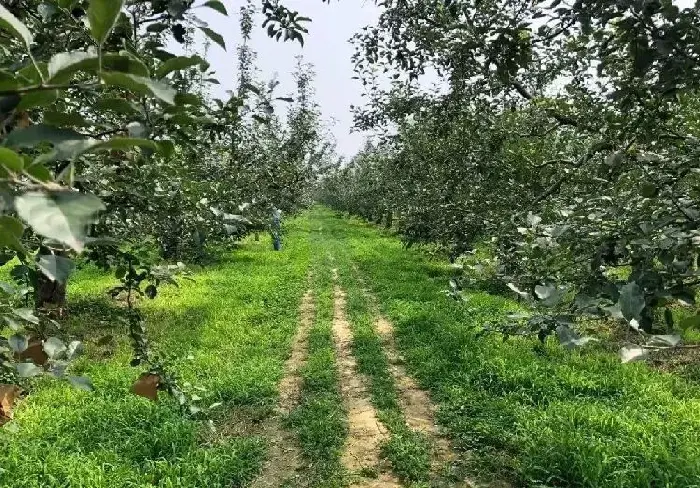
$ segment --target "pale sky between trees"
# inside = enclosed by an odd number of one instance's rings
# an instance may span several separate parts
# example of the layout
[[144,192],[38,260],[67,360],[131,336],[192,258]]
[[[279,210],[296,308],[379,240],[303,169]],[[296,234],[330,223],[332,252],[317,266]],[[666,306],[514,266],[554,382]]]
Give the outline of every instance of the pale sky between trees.
[[[303,49],[298,42],[278,42],[267,37],[264,29],[260,28],[263,18],[259,13],[253,35],[252,47],[258,54],[257,65],[263,80],[267,81],[277,73],[280,84],[278,91],[281,97],[294,91],[293,73],[297,55],[303,54],[305,61],[314,64],[316,97],[321,109],[324,121],[331,124],[331,129],[337,141],[337,154],[350,158],[363,146],[365,135],[352,132],[352,115],[349,105],[363,105],[361,82],[352,79],[353,69],[351,59],[354,49],[348,40],[364,26],[375,24],[381,10],[373,0],[331,0],[330,4],[317,0],[285,0],[285,5],[312,19]],[[212,11],[200,12],[200,18],[208,22],[213,29],[223,35],[226,41],[227,51],[214,44],[210,46],[207,56],[221,83],[212,94],[223,99],[227,98],[226,90],[232,90],[236,87],[237,71],[236,48],[240,42],[239,9],[245,2],[241,0],[223,0],[229,12],[229,18]],[[680,8],[694,5],[694,0],[673,0]],[[428,80],[421,84],[428,86],[437,80]],[[286,110],[283,103],[278,108],[281,114]]]

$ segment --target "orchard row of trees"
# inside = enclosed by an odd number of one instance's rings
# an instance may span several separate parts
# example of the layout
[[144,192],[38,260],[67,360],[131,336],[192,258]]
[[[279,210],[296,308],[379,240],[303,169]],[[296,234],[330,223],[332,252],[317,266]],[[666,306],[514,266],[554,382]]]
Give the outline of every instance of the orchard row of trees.
[[[313,96],[313,70],[300,59],[296,71],[296,92],[291,98],[278,93],[278,82],[260,80],[250,40],[256,21],[256,6],[249,0],[238,13],[243,40],[238,49],[239,78],[228,99],[212,98],[210,89],[219,83],[205,58],[209,49],[226,48],[224,38],[196,16],[198,12],[233,16],[219,0],[10,0],[0,5],[0,265],[13,279],[0,282],[0,329],[10,333],[0,338],[0,380],[3,396],[33,376],[48,374],[67,379],[80,388],[91,388],[89,379],[64,375],[67,365],[83,345],[68,341],[58,326],[65,307],[66,284],[77,256],[114,271],[116,283],[110,294],[124,298],[126,329],[134,344],[134,364],[146,369],[140,389],[155,387],[169,391],[185,405],[186,399],[173,378],[152,355],[137,301],[139,297],[155,298],[161,285],[176,283],[175,276],[184,272],[184,262],[203,262],[209,247],[234,242],[250,232],[265,232],[273,207],[292,214],[307,205],[317,176],[334,159],[333,144],[323,127]],[[305,18],[275,2],[262,1],[262,13],[270,36],[303,42]],[[275,113],[274,105],[289,104],[286,118]],[[204,47],[194,41],[197,35],[207,38]]]
[[[570,348],[588,342],[570,327],[583,314],[617,319],[638,332],[638,341],[622,350],[623,361],[643,357],[650,347],[678,346],[682,328],[700,326],[695,304],[698,283],[700,148],[700,13],[697,7],[680,8],[670,0],[479,0],[387,0],[378,25],[355,36],[357,75],[368,88],[367,105],[356,110],[356,126],[386,134],[369,144],[353,161],[324,180],[320,197],[334,207],[397,228],[407,243],[436,243],[448,247],[454,257],[476,253],[479,258],[468,274],[472,277],[485,273],[533,304],[541,313],[514,317],[497,328],[507,334],[537,334],[542,340],[554,332]],[[435,92],[420,89],[417,83],[427,74],[445,81]],[[464,282],[451,282],[456,297]]]

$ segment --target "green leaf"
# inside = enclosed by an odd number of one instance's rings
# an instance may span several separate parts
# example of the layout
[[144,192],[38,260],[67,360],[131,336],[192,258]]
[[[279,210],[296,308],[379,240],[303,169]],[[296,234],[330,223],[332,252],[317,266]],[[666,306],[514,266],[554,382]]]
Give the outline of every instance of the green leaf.
[[228,14],[226,9],[223,3],[218,0],[210,0],[206,2],[205,1],[204,6],[205,6],[215,10],[220,13],[227,16]]
[[680,321],[679,327],[684,330],[690,328],[700,328],[700,315],[696,315],[687,317]]
[[14,309],[13,312],[14,315],[24,320],[33,324],[38,325],[40,320],[34,315],[34,311],[28,308],[20,308],[18,309]]
[[93,38],[102,46],[114,27],[119,16],[125,0],[90,0],[87,14]]
[[100,110],[111,111],[120,114],[129,115],[141,112],[140,108],[133,103],[121,98],[107,98],[99,100],[94,107]]
[[16,363],[16,369],[20,377],[24,378],[28,378],[37,376],[43,373],[43,369],[39,367],[32,363]]
[[652,198],[656,196],[657,192],[658,191],[657,186],[652,183],[646,182],[644,182],[641,187],[640,192],[641,195],[645,198]]
[[44,123],[58,127],[64,126],[87,127],[93,124],[88,122],[82,115],[76,112],[45,111],[43,114],[43,119]]
[[178,93],[175,99],[175,101],[178,106],[187,105],[202,105],[202,99],[197,95],[193,93]]
[[67,378],[73,387],[83,390],[88,391],[93,391],[94,387],[90,379],[86,377],[68,376]]
[[23,158],[13,151],[4,147],[0,147],[0,164],[6,168],[10,171],[17,173],[21,172],[24,166],[24,162]]
[[623,316],[628,322],[634,319],[639,320],[642,311],[645,307],[645,300],[642,291],[636,282],[630,282],[620,288],[620,295],[618,303]]
[[156,151],[160,149],[154,141],[148,139],[138,138],[118,137],[93,145],[81,153],[82,154],[95,152],[103,150],[128,150],[137,147],[147,148]]
[[0,4],[0,29],[7,31],[14,37],[24,42],[25,45],[28,49],[33,42],[33,37],[29,29],[10,12]]
[[84,136],[70,129],[60,128],[44,124],[37,124],[21,129],[17,129],[10,133],[5,140],[5,144],[10,147],[27,148],[32,148],[43,142],[49,142],[55,144],[71,140],[75,140],[86,139]]
[[259,96],[261,96],[261,92],[259,88],[256,86],[250,83],[245,83],[241,85],[241,91],[250,91]]
[[176,92],[173,88],[165,84],[149,78],[132,75],[124,73],[114,72],[102,73],[102,79],[107,85],[118,86],[129,90],[135,93],[154,96],[173,106]]
[[43,274],[53,281],[61,283],[65,283],[74,270],[74,264],[72,260],[64,256],[50,255],[41,255],[37,261],[37,266],[39,267]]
[[199,27],[200,30],[210,39],[226,50],[226,47],[224,39],[220,34],[206,27]]
[[15,207],[18,214],[37,233],[45,237],[56,240],[80,252],[84,249],[86,237],[87,226],[94,222],[97,213],[105,209],[104,205],[101,200],[93,195],[69,191],[55,191],[51,192],[29,192],[19,196],[15,200]]
[[24,249],[20,241],[24,231],[24,225],[18,220],[13,217],[5,215],[1,215],[0,218],[0,247],[5,246],[24,253]]
[[26,336],[19,334],[14,334],[8,338],[8,344],[13,351],[18,354],[23,352],[27,349],[29,344]]
[[122,51],[118,54],[114,54],[112,53],[103,55],[103,69],[108,70],[122,72],[138,76],[149,77],[150,75],[150,71],[147,65],[143,61],[132,55],[127,51]]
[[19,78],[24,80],[24,84],[28,86],[41,84],[43,80],[48,74],[47,66],[46,63],[40,62],[34,64],[34,63],[26,65],[26,66],[18,71],[17,74]]
[[11,317],[6,315],[3,318],[7,325],[10,329],[16,332],[22,329],[23,328],[20,323],[15,320]]
[[96,67],[99,63],[99,59],[97,53],[92,53],[80,51],[74,51],[72,52],[63,52],[53,55],[49,61],[48,66],[48,75],[50,83],[64,83],[68,81],[73,73],[82,70],[86,70],[90,67]]
[[205,61],[199,56],[194,56],[188,57],[183,56],[179,57],[176,57],[169,59],[162,64],[156,72],[156,78],[162,78],[166,76],[171,72],[186,69],[190,67],[203,64]]
[[[59,84],[64,84],[71,80],[73,75],[77,72],[90,72],[97,73],[99,69],[99,58],[96,52],[75,51],[70,52],[65,52],[54,55],[49,62],[48,67],[48,74],[50,83]],[[102,59],[102,69],[107,70],[121,72],[141,76],[148,77],[150,73],[148,67],[140,60],[124,51],[120,54],[110,53],[104,53]]]
[[35,162],[25,168],[24,172],[27,174],[40,181],[45,182],[51,181],[53,178],[51,173],[44,165],[39,162]]
[[154,299],[157,295],[157,289],[154,285],[150,284],[145,288],[145,292],[146,296],[150,299]]
[[158,33],[162,32],[168,29],[169,27],[167,24],[159,22],[155,23],[153,23],[148,25],[146,29],[147,32]]
[[59,97],[59,90],[55,89],[50,90],[39,90],[24,94],[20,102],[17,107],[18,110],[28,110],[33,108],[49,106],[54,104]]
[[46,354],[52,359],[57,359],[64,355],[67,350],[67,346],[59,339],[55,337],[49,337],[43,344],[43,349]]
[[169,140],[161,140],[157,142],[159,148],[159,152],[167,158],[172,156],[175,151],[175,146],[173,142]]

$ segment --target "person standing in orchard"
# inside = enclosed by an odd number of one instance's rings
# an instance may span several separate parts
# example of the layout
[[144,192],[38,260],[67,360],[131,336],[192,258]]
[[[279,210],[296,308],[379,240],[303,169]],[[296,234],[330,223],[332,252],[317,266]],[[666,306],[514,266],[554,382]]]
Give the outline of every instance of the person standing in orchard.
[[281,250],[281,217],[282,213],[280,209],[273,207],[272,217],[271,232],[272,237],[273,241],[273,246],[274,250],[279,251]]

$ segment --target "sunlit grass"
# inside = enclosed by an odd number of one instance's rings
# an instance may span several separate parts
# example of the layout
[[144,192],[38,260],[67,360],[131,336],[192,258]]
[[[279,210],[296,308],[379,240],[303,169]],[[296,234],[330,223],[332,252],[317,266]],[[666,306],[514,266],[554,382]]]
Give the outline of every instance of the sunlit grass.
[[379,296],[384,311],[394,323],[399,346],[406,359],[408,368],[431,393],[440,405],[439,419],[460,449],[476,451],[472,467],[488,479],[500,476],[528,486],[644,487],[653,486],[683,487],[700,486],[700,389],[680,376],[661,373],[643,364],[621,364],[615,355],[592,347],[579,352],[568,352],[551,342],[543,349],[535,347],[536,341],[519,339],[503,342],[497,337],[477,338],[478,326],[500,317],[517,306],[510,299],[479,292],[469,293],[466,304],[455,302],[443,296],[451,271],[447,263],[433,261],[417,250],[404,250],[398,241],[355,219],[339,221],[330,210],[316,209],[311,222],[321,222],[340,235],[363,274],[369,277],[374,292]]
[[[74,366],[74,372],[88,375],[94,381],[95,392],[81,392],[57,381],[41,380],[31,389],[31,394],[18,406],[14,423],[16,433],[4,428],[0,433],[0,487],[29,487],[78,486],[83,487],[174,486],[237,487],[256,476],[266,451],[264,439],[234,437],[209,443],[207,419],[191,419],[181,414],[172,400],[162,393],[156,404],[128,392],[141,370],[129,366],[130,350],[123,326],[113,319],[120,313],[119,306],[104,296],[113,278],[89,266],[77,272],[68,288],[71,317],[64,331],[68,336],[82,338],[88,346],[87,355]],[[304,290],[309,259],[306,221],[294,221],[284,252],[274,253],[267,242],[248,242],[239,250],[223,257],[221,263],[193,274],[194,281],[182,281],[180,288],[163,289],[155,301],[142,302],[150,335],[157,351],[179,375],[185,387],[202,398],[201,406],[224,403],[208,413],[213,419],[225,418],[224,411],[246,405],[271,405],[276,401],[277,385],[298,319],[298,303]],[[116,341],[98,346],[97,340],[111,334]]]

